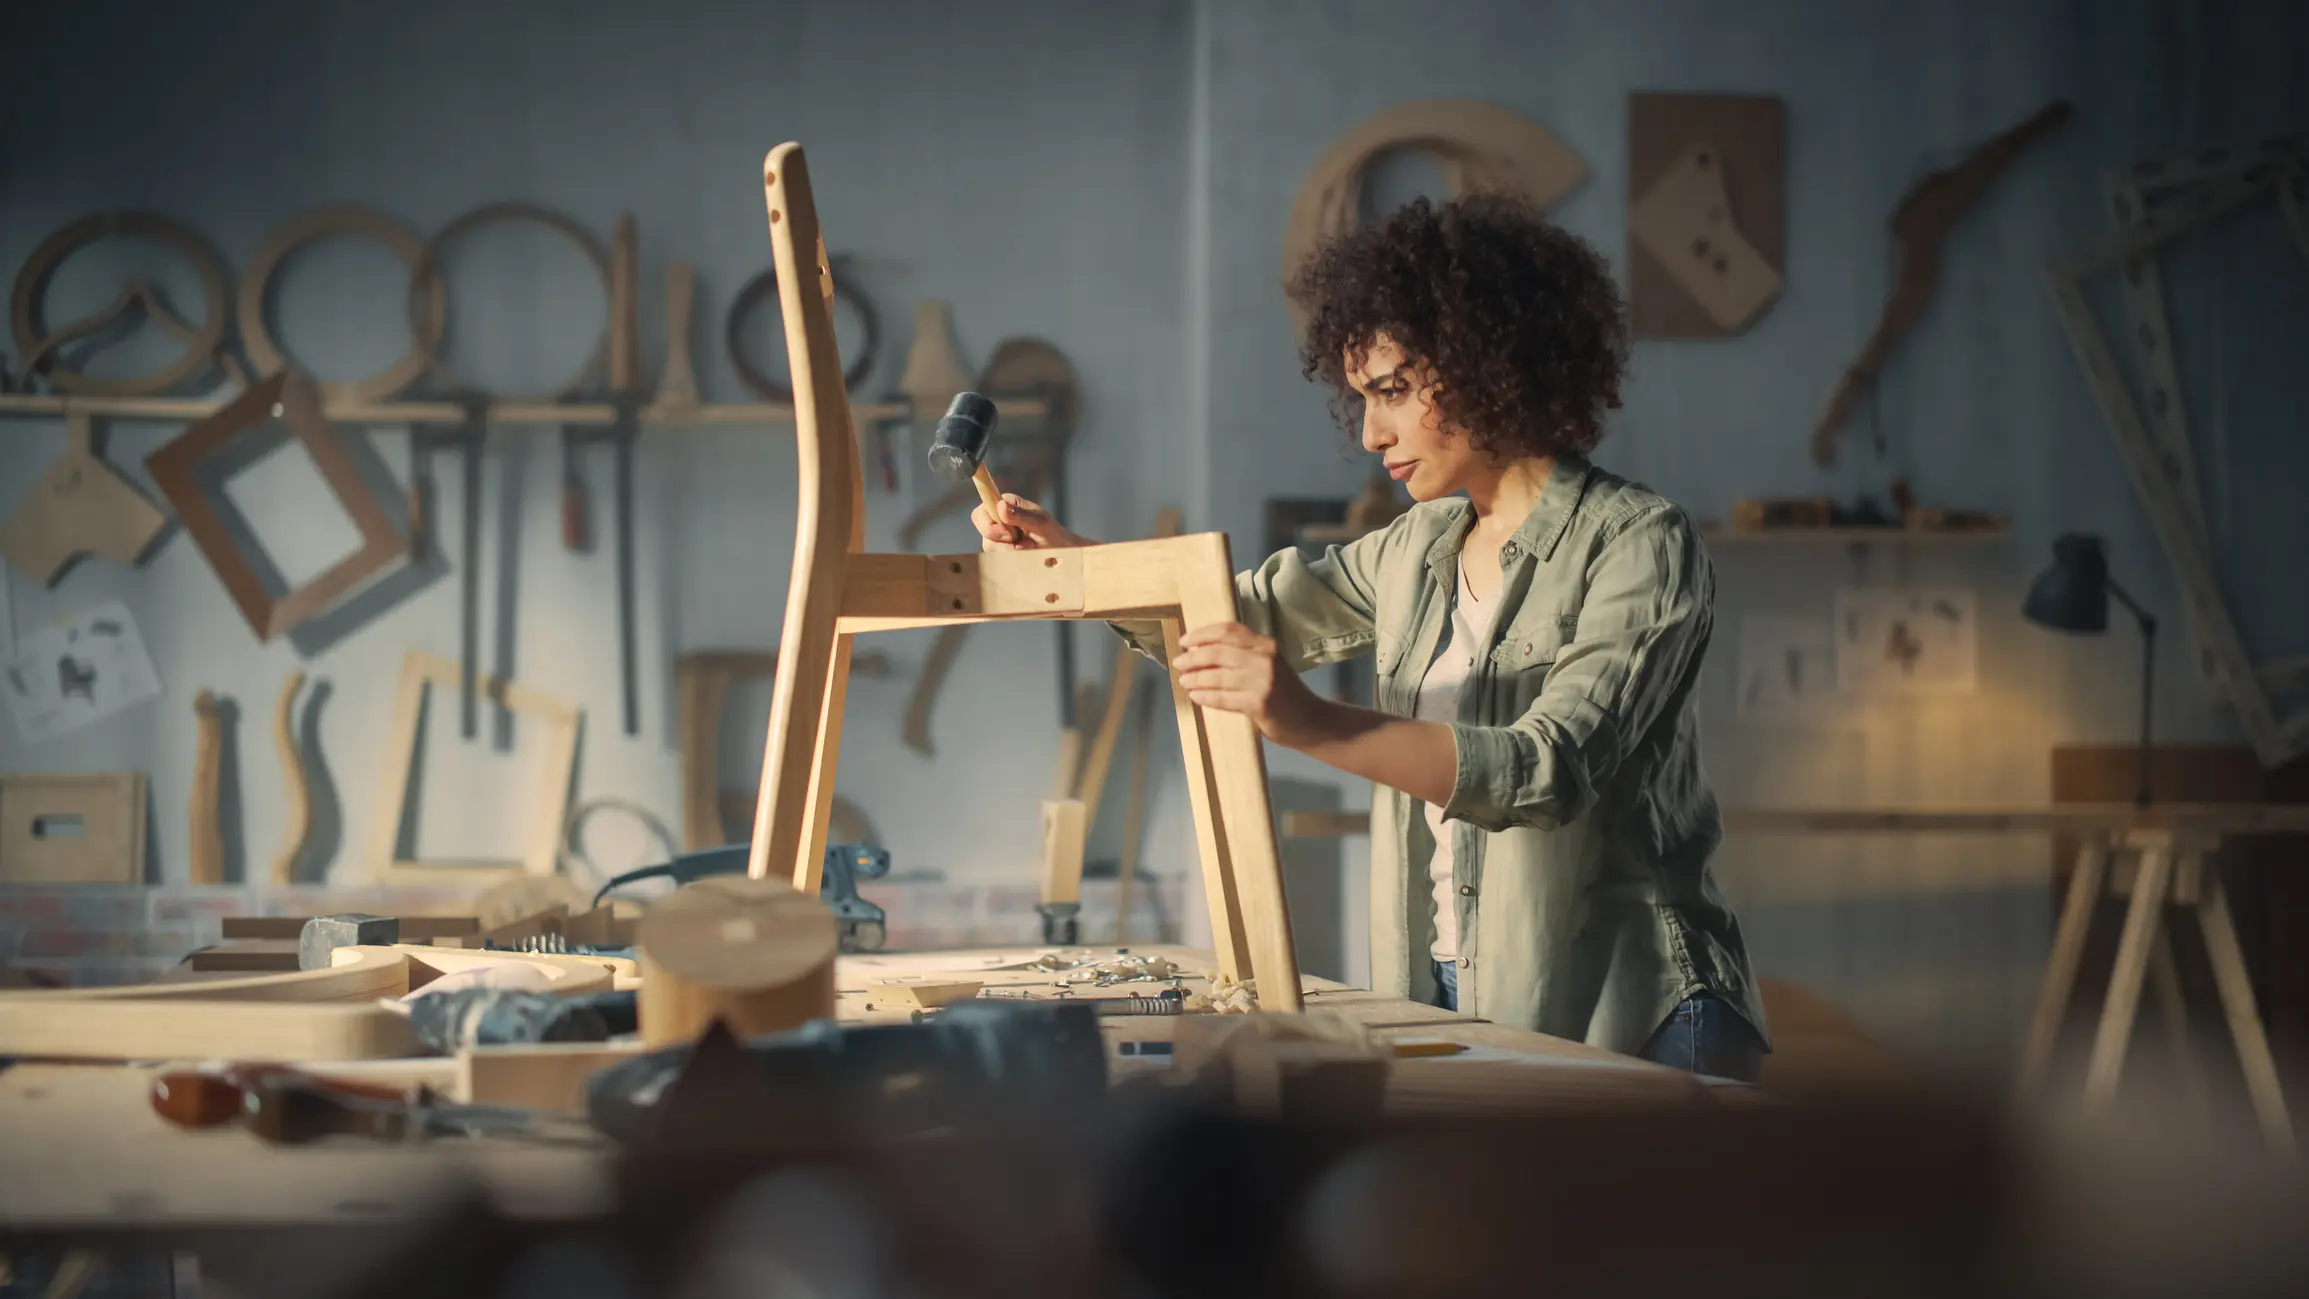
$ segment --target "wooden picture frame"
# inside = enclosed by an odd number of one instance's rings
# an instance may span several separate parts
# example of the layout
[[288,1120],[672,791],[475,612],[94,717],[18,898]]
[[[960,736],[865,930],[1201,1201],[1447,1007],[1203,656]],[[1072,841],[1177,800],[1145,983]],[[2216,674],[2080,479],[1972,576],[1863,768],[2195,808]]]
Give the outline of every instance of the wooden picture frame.
[[[930,555],[864,553],[863,483],[830,307],[833,290],[802,147],[788,142],[771,151],[764,166],[765,197],[793,382],[799,486],[796,541],[749,857],[749,875],[790,877],[797,891],[814,898],[820,887],[854,637],[868,631],[1031,619],[1132,620],[1174,656],[1184,629],[1236,617],[1234,570],[1225,533],[1206,533],[1047,552]],[[1301,979],[1287,907],[1260,735],[1249,717],[1195,706],[1174,678],[1172,685],[1217,963],[1228,978],[1254,981],[1260,1009],[1294,1013],[1303,1007]]]
[[526,848],[520,860],[434,861],[400,857],[400,831],[407,804],[426,691],[432,685],[454,687],[463,679],[460,664],[419,649],[406,653],[393,701],[369,860],[373,882],[386,885],[468,885],[481,889],[523,876],[552,876],[558,872],[563,829],[569,810],[583,710],[516,682],[492,676],[482,677],[479,689],[512,711],[541,721],[548,729],[542,772]]
[[[316,615],[411,551],[409,540],[396,529],[384,504],[375,497],[324,415],[317,383],[299,372],[285,370],[257,383],[219,410],[147,456],[145,466],[260,641],[270,641]],[[222,511],[198,482],[196,468],[244,432],[275,416],[276,410],[297,443],[302,446],[361,537],[361,547],[301,587],[274,594],[232,537]]]

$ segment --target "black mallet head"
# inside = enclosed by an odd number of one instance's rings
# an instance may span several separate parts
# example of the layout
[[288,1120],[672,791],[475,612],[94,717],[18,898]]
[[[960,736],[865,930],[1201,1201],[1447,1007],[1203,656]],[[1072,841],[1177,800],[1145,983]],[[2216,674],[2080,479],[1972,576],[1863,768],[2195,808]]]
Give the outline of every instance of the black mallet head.
[[993,432],[998,422],[998,409],[992,400],[978,393],[965,391],[955,395],[946,414],[938,423],[928,453],[929,469],[937,475],[958,482],[972,478],[981,468]]

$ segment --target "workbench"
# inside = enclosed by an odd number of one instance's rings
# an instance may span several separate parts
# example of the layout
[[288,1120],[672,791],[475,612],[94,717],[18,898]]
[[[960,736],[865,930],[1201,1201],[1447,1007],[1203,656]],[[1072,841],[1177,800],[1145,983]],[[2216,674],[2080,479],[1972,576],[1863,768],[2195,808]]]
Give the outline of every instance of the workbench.
[[[298,1147],[271,1146],[236,1128],[192,1132],[167,1125],[150,1109],[146,1091],[157,1066],[24,1062],[0,1072],[0,1227],[14,1231],[199,1231],[281,1225],[380,1223],[414,1216],[481,1181],[494,1202],[546,1215],[589,1212],[608,1192],[609,1148],[475,1139],[393,1147],[336,1139]],[[1465,1049],[1453,1055],[1393,1060],[1386,1099],[1389,1114],[1498,1113],[1501,1109],[1707,1104],[1758,1099],[1751,1088],[1713,1085],[1679,1071],[1518,1028],[1496,1024],[1311,976],[1304,981],[1306,1008],[1352,1020],[1383,1042],[1448,1041]],[[866,986],[877,980],[940,978],[982,981],[985,995],[1029,997],[1127,997],[1171,986],[1145,982],[1068,988],[1050,971],[1014,968],[1048,952],[1161,955],[1187,972],[1177,986],[1207,995],[1211,952],[1174,946],[1115,948],[1022,948],[842,957],[838,969],[838,1018],[847,1022],[906,1022],[911,1010],[872,1006]],[[598,1066],[598,1043],[488,1049],[473,1059],[440,1057],[311,1066],[316,1074],[429,1081],[449,1099],[503,1103],[505,1093],[468,1094],[481,1065],[559,1057]],[[1124,1041],[1167,1041],[1183,1016],[1130,1015],[1105,1018],[1111,1077],[1167,1069],[1162,1056],[1122,1055]],[[582,1071],[549,1076],[537,1100],[574,1101]]]

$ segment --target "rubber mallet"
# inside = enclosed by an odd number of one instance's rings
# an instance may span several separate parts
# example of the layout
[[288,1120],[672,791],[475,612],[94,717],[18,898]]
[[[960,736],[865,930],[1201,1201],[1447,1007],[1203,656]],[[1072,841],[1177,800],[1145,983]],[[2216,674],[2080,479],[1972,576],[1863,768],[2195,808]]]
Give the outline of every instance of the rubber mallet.
[[928,453],[929,469],[936,475],[954,481],[970,480],[994,522],[1001,521],[1001,494],[985,464],[986,453],[999,418],[995,402],[976,392],[958,392],[937,425]]

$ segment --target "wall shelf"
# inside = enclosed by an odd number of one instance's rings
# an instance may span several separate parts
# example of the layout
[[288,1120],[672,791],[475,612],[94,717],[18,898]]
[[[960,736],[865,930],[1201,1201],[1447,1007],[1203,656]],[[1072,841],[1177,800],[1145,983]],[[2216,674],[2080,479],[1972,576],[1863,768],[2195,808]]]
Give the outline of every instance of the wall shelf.
[[[212,416],[225,402],[206,398],[100,397],[18,393],[0,395],[0,415],[65,416],[76,414],[118,419],[197,420]],[[792,423],[793,408],[783,403],[712,403],[681,407],[645,406],[636,413],[639,424],[659,428]],[[323,413],[332,423],[460,426],[468,422],[468,407],[458,402],[409,401],[359,405],[328,405]],[[484,406],[488,425],[608,426],[617,422],[617,408],[606,402],[565,403],[488,401]],[[856,403],[850,407],[854,421],[865,424],[909,418],[913,414],[910,402]],[[1038,399],[998,400],[1000,413],[1011,418],[1045,416],[1048,403]]]
[[1742,545],[1861,545],[1932,546],[1978,544],[2008,540],[2012,534],[2010,524],[1974,528],[1922,529],[1887,526],[1855,526],[1756,528],[1734,528],[1710,521],[1701,525],[1701,533],[1711,544]]

